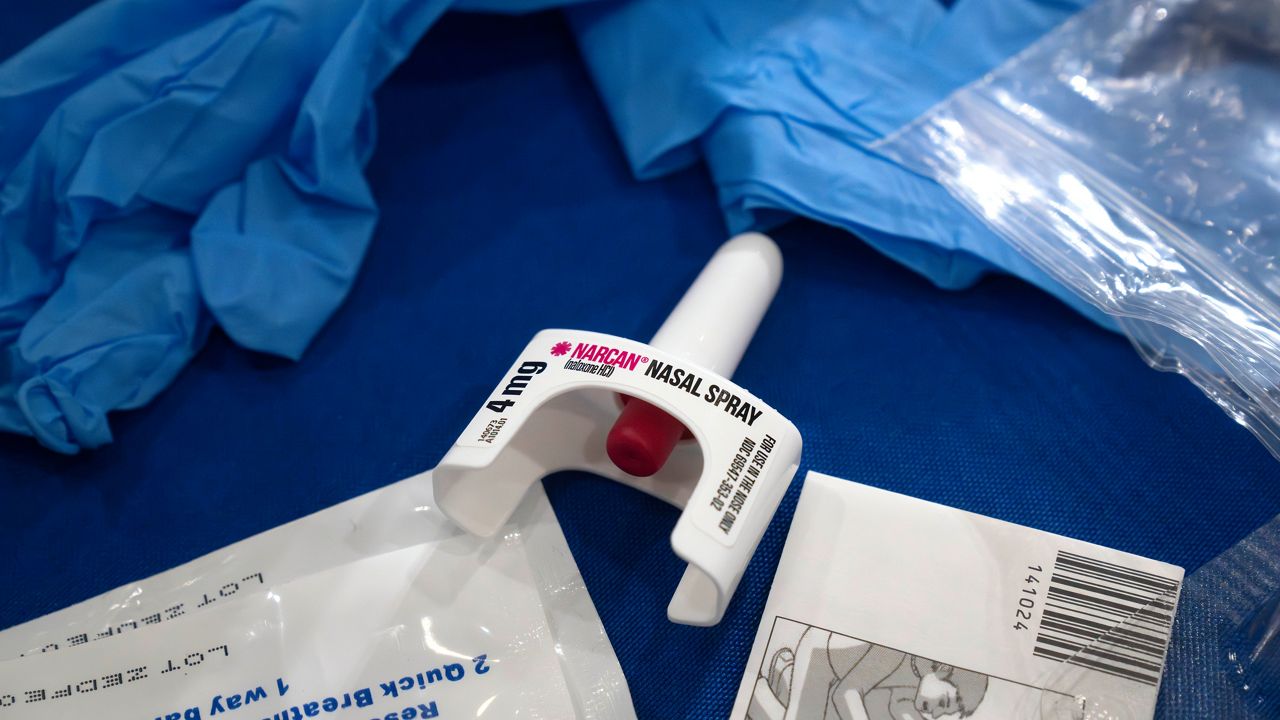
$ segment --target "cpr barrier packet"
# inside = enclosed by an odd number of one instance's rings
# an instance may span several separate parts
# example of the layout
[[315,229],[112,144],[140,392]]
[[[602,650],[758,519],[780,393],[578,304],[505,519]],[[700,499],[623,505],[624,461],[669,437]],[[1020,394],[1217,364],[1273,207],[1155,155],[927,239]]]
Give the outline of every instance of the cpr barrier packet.
[[[531,638],[545,631],[553,641],[562,684],[578,718],[634,718],[626,682],[541,486],[534,487],[498,540],[483,541],[465,536],[434,507],[430,471],[401,481],[234,544],[173,569],[0,633],[0,657],[23,659],[0,665],[0,678],[31,671],[28,667],[59,667],[58,659],[100,652],[106,656],[185,637],[215,621],[254,616],[249,609],[211,617],[210,612],[245,601],[246,607],[265,608],[263,597],[274,597],[292,582],[326,571],[357,573],[368,582],[369,590],[392,595],[411,592],[403,574],[382,576],[343,566],[408,548],[429,547],[442,564],[447,554],[458,558],[450,573],[432,579],[441,592],[462,591],[479,578],[488,578],[478,588],[493,584],[497,569],[524,564],[511,571],[526,579],[538,612],[523,614],[525,624],[515,640]],[[502,644],[514,641],[498,632],[504,625],[482,615],[482,607],[459,604],[436,616],[439,622],[447,615],[451,625],[487,631],[492,642]],[[317,593],[314,609],[296,601],[259,616],[261,622],[286,618],[278,612],[317,613],[330,601],[330,592]],[[0,692],[0,720],[16,709],[4,696]],[[494,556],[498,547],[519,545],[519,553]],[[316,625],[317,633],[343,631],[335,625]],[[115,704],[99,698],[97,708]],[[24,703],[25,695],[14,695],[14,703]],[[11,717],[29,717],[24,708]],[[431,616],[424,614],[420,624],[431,622]]]
[[925,718],[1121,720],[1152,719],[1184,570],[1167,564],[824,475],[809,472],[731,717],[737,720],[783,720],[836,717],[875,720],[921,720]]
[[73,718],[196,720],[224,715],[228,718],[369,717],[402,719],[483,717],[506,718],[570,718],[575,713],[530,568],[517,534],[478,549],[475,540],[461,537],[410,547],[325,570],[209,609],[165,627],[125,635],[116,640],[8,662],[0,670],[0,716],[30,720]]
[[[244,593],[278,584],[314,572],[384,552],[458,535],[459,531],[434,510],[431,473],[423,473],[253,536],[142,581],[123,586],[0,633],[0,660],[69,648],[168,623]],[[530,513],[539,518],[546,510]]]

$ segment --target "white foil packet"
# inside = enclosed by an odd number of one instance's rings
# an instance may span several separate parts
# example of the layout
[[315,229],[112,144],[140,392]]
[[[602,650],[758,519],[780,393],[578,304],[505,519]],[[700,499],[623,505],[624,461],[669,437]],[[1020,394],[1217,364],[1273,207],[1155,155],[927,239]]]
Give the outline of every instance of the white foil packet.
[[[111,657],[141,648],[178,644],[206,630],[234,637],[257,612],[265,636],[251,636],[259,650],[264,638],[275,638],[284,651],[299,645],[303,619],[286,623],[283,611],[309,619],[328,603],[353,597],[315,589],[338,583],[343,592],[347,581],[338,578],[356,577],[371,608],[379,596],[417,593],[419,603],[408,607],[428,622],[432,611],[451,625],[472,632],[486,632],[493,643],[504,646],[547,639],[559,668],[545,685],[562,690],[573,714],[555,717],[634,718],[625,680],[549,504],[539,484],[518,511],[502,537],[486,541],[462,534],[433,505],[431,473],[423,473],[231,545],[178,567],[0,633],[0,658],[22,658],[0,664],[0,720],[38,716],[28,714],[25,692],[41,689],[8,682],[74,663],[87,668],[79,658]],[[492,592],[534,600],[532,611],[517,616],[524,625],[509,627],[501,622],[482,616],[486,605],[438,607],[422,604],[444,592]],[[450,572],[431,580],[438,594],[430,595],[402,572],[373,573],[358,562],[368,558],[390,563],[388,552],[427,548],[436,566],[453,556]],[[77,694],[97,697],[96,712],[119,706],[134,711],[130,717],[165,717],[169,712],[146,715],[138,705],[109,703],[100,690],[79,694],[77,687],[86,677],[71,683],[71,694],[57,699],[73,702]],[[294,581],[320,583],[311,592],[318,593],[314,608],[299,600],[303,591],[291,590],[291,604],[276,605],[263,599],[281,597]],[[334,614],[334,622],[314,624],[315,642],[328,642],[326,634],[346,632]],[[360,610],[361,622],[372,619],[392,627],[400,614],[379,619]],[[520,577],[523,584],[517,590],[496,581],[504,577]],[[44,689],[49,697],[66,687]],[[370,636],[365,642],[374,647],[379,640]],[[111,673],[96,678],[100,687]]]
[[[7,702],[0,714],[31,720],[89,716],[107,719],[152,718],[191,720],[208,717],[363,717],[432,718],[436,717],[567,718],[575,715],[548,626],[518,536],[479,549],[472,539],[458,537],[370,557],[249,594],[166,626],[126,635],[114,640],[0,664],[0,697]],[[476,552],[484,553],[484,563],[475,563]]]
[[976,720],[1151,720],[1184,571],[1175,566],[812,472],[808,473],[731,718],[756,720],[972,718]]
[[[461,531],[434,509],[430,472],[414,476],[230,545],[179,566],[0,632],[0,659],[48,653],[162,625],[248,593],[372,555],[459,535]],[[549,508],[532,511],[529,516],[549,514]]]

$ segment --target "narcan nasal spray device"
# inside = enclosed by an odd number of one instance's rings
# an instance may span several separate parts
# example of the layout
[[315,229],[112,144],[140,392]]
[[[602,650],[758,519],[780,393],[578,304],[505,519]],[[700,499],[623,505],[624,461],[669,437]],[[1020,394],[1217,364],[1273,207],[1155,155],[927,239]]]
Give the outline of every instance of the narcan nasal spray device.
[[558,470],[585,470],[634,487],[683,509],[670,538],[674,552],[689,565],[668,607],[668,617],[676,623],[706,626],[718,623],[799,465],[802,443],[797,428],[774,409],[730,379],[781,282],[782,258],[777,246],[763,234],[749,233],[732,238],[716,252],[649,344],[586,330],[547,329],[536,334],[434,471],[435,500],[445,514],[468,532],[491,537],[507,522],[531,484]]

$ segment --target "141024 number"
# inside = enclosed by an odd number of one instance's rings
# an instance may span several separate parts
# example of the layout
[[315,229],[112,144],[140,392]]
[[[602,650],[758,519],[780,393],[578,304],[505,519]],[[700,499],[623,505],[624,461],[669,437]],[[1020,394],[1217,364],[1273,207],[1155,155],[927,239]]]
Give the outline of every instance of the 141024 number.
[[1024,580],[1024,586],[1018,596],[1015,611],[1014,630],[1028,630],[1031,628],[1024,622],[1033,619],[1033,612],[1036,607],[1041,583],[1040,575],[1043,571],[1042,565],[1028,565],[1026,569],[1028,573]]

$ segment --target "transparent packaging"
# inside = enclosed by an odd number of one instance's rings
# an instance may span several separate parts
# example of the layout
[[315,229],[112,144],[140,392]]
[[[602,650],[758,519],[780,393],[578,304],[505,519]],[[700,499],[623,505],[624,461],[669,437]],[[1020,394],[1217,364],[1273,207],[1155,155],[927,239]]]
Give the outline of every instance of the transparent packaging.
[[1078,295],[1112,316],[1151,366],[1184,374],[1280,458],[1280,3],[1264,0],[1100,0],[1003,65],[873,146],[877,152],[940,183],[1028,258]]
[[1280,517],[1275,518],[1191,574],[1185,584],[1174,642],[1170,650],[1161,702],[1162,720],[1199,720],[1203,718],[1228,718],[1244,720],[1270,720],[1280,716]]
[[1280,592],[1276,592],[1250,612],[1243,622],[1232,628],[1224,640],[1225,654],[1229,672],[1246,698],[1246,706],[1262,716],[1277,717],[1280,713]]

